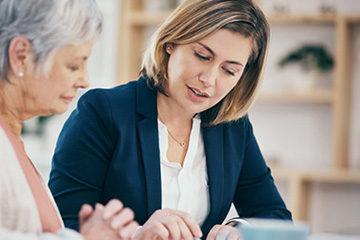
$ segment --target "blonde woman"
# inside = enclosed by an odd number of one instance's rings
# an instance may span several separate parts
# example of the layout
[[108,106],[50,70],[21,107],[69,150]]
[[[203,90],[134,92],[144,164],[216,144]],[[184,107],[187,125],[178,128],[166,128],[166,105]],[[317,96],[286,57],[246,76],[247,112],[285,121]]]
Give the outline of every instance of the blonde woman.
[[[269,35],[268,23],[260,9],[250,0],[189,0],[181,4],[156,32],[144,57],[141,77],[136,81],[111,89],[90,91],[81,99],[78,106],[66,123],[59,138],[53,159],[54,167],[51,173],[49,185],[62,212],[66,226],[77,228],[76,213],[84,200],[105,202],[112,198],[118,198],[135,211],[135,218],[142,226],[133,236],[137,239],[193,239],[193,237],[212,239],[222,236],[227,239],[240,239],[239,231],[233,227],[240,219],[234,219],[230,224],[222,224],[233,202],[241,218],[269,218],[292,219],[276,188],[270,172],[266,165],[254,136],[247,112],[254,98],[265,59]],[[69,205],[76,199],[78,205]],[[80,193],[74,189],[84,189]]]
[[79,215],[80,223],[80,233],[64,228],[61,217],[49,190],[36,168],[25,152],[23,143],[20,136],[22,127],[25,120],[40,115],[46,115],[65,112],[75,96],[78,89],[87,87],[89,82],[86,64],[91,52],[94,40],[99,36],[102,28],[102,17],[94,0],[0,0],[0,165],[0,239],[13,240],[59,240],[63,239],[80,240],[111,239],[129,239],[139,225],[133,220],[134,214],[130,209],[124,208],[122,203],[118,200],[113,200],[104,206],[98,203],[94,209],[84,201]]

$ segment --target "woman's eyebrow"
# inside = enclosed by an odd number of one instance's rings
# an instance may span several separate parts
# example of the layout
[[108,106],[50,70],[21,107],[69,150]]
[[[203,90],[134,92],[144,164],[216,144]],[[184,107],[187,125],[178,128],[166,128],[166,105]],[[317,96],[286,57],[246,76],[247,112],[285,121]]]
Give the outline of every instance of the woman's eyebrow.
[[[216,56],[216,55],[212,49],[206,45],[200,42],[196,42],[203,47],[208,51],[214,56]],[[236,61],[226,61],[227,63],[232,64],[239,65],[243,67],[245,65],[241,63]]]
[[204,44],[200,42],[196,42],[199,44],[203,47],[213,55],[215,56],[216,55],[212,50],[211,48]]
[[234,61],[225,61],[228,63],[242,66],[243,68],[244,65],[242,63]]

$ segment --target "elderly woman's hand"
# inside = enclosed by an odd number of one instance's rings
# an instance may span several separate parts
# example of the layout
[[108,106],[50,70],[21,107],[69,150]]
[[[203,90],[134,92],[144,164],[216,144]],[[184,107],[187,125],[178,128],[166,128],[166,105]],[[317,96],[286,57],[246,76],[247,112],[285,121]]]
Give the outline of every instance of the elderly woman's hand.
[[139,230],[135,233],[134,238],[135,240],[146,239],[156,240],[160,239],[165,240],[169,239],[180,240],[180,239],[187,240],[192,240],[196,237],[200,238],[202,235],[201,229],[195,220],[187,213],[178,210],[166,209],[161,210],[157,210]]
[[233,227],[225,225],[215,225],[211,230],[208,235],[207,238],[207,240],[241,240],[242,238],[240,234],[239,230]]
[[134,234],[138,227],[138,223],[134,221],[134,215],[133,211],[128,208],[123,208],[123,204],[118,200],[112,200],[105,206],[97,203],[94,210],[90,205],[86,204],[83,205],[81,210],[79,213],[80,233],[86,240],[105,239],[111,240],[112,239],[131,239],[132,235]]

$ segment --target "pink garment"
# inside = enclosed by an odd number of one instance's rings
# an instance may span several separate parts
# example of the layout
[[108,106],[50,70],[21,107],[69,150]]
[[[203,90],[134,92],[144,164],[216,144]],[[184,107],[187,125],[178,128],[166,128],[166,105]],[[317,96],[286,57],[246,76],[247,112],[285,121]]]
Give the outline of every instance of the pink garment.
[[0,125],[3,129],[12,145],[15,151],[21,167],[24,174],[29,185],[37,206],[42,226],[43,232],[52,232],[54,233],[62,228],[61,220],[59,218],[57,212],[49,198],[48,194],[44,187],[42,178],[35,167],[32,162],[27,155],[25,151],[23,143],[19,141],[15,134],[13,134],[8,126],[5,121],[0,118]]

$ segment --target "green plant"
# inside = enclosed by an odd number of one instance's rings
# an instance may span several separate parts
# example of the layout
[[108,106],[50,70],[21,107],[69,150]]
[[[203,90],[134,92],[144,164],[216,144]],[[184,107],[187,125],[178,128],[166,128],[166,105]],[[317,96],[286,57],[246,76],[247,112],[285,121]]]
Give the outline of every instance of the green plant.
[[326,49],[323,45],[313,45],[307,44],[300,47],[289,53],[281,59],[278,63],[280,67],[284,67],[289,64],[294,63],[298,63],[302,66],[303,70],[308,71],[312,69],[316,69],[322,72],[325,72],[330,70],[333,68],[334,62],[333,58]]

